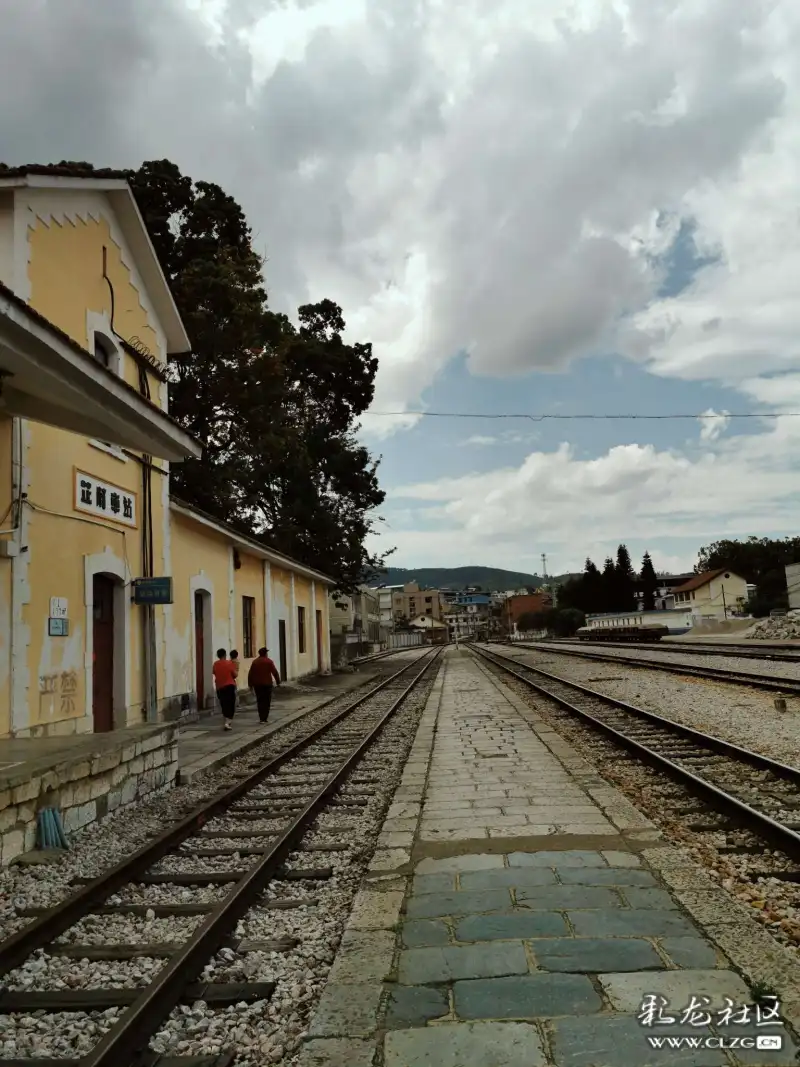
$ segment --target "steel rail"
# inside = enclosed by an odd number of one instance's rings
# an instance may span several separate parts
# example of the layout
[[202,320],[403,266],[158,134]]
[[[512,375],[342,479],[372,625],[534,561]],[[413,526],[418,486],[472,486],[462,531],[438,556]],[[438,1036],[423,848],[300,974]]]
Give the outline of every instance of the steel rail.
[[423,659],[431,661],[429,652],[407,664],[351,703],[328,722],[315,729],[260,766],[255,771],[203,801],[187,815],[70,896],[0,943],[0,976],[16,968],[36,950],[45,947],[124,885],[136,880],[136,876],[154,864],[217,814],[260,783],[267,776],[321,737],[348,715],[400,677]]
[[800,680],[779,678],[748,672],[743,672],[683,664],[666,663],[659,660],[603,654],[598,652],[582,649],[555,648],[553,645],[515,642],[515,646],[541,652],[575,657],[602,662],[618,663],[643,669],[653,669],[673,673],[704,678],[711,680],[748,686],[783,693],[791,693],[800,694]]
[[654,651],[678,654],[721,656],[734,656],[743,658],[800,664],[800,646],[792,653],[791,648],[777,646],[759,642],[758,648],[734,644],[726,645],[667,641],[655,642],[628,642],[597,639],[580,641],[569,639],[568,640],[540,642],[514,642],[514,644],[545,644],[549,647],[557,648],[561,645],[576,647],[602,648],[607,647],[625,649],[637,648],[646,651]]
[[81,1067],[128,1067],[143,1053],[154,1032],[180,1001],[183,988],[192,981],[223,943],[229,931],[253,904],[329,797],[339,786],[389,720],[436,661],[441,650],[436,650],[432,656],[425,656],[425,665],[354,749],[258,862],[245,873],[241,879],[135,1001],[88,1055],[81,1060]]
[[521,667],[552,681],[566,686],[607,705],[656,724],[661,728],[725,755],[771,771],[800,787],[800,770],[744,748],[598,692],[580,684],[487,650],[476,647],[475,653],[486,661],[497,666],[524,684],[552,700],[571,714],[581,719],[649,762],[661,768],[708,799],[714,806],[733,813],[762,837],[770,841],[793,858],[800,859],[800,834],[734,797],[705,779],[697,775],[560,696],[515,669]]

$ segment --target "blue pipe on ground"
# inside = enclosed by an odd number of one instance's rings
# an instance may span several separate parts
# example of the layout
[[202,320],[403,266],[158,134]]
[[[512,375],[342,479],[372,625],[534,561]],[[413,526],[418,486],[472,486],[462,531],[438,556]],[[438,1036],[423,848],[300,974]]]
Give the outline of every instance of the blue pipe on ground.
[[37,848],[50,850],[57,849],[66,850],[70,848],[64,828],[60,812],[57,808],[44,808],[39,811],[37,818]]

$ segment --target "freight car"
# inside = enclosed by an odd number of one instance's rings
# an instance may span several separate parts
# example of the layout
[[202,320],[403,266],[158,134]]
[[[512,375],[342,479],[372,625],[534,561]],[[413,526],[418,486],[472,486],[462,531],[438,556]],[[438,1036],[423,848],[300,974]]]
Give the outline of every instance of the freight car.
[[575,633],[579,640],[597,642],[605,641],[624,642],[650,642],[659,641],[669,634],[669,629],[663,625],[643,625],[635,626],[600,627],[596,628],[582,627]]

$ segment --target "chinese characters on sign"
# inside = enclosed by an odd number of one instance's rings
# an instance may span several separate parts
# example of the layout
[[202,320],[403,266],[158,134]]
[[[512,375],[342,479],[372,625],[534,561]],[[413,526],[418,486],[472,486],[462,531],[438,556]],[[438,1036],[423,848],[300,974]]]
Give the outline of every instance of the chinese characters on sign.
[[771,995],[756,1004],[735,1005],[730,998],[724,997],[725,1008],[709,1011],[712,1001],[710,997],[693,995],[685,1008],[668,1013],[669,1002],[665,996],[649,994],[643,999],[637,1019],[642,1026],[650,1027],[674,1024],[693,1027],[721,1026],[754,1024],[758,1027],[784,1025],[780,1016],[780,1001]]
[[133,528],[137,526],[136,494],[130,491],[100,480],[93,476],[76,469],[74,475],[75,479],[74,494],[76,510],[98,517],[102,517]]

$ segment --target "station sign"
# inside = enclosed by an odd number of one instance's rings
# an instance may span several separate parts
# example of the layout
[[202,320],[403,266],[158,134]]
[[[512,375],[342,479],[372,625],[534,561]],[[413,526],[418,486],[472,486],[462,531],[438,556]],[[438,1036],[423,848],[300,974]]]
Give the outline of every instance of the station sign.
[[132,584],[133,594],[133,602],[137,604],[160,605],[168,605],[173,603],[173,582],[172,577],[151,577],[135,579]]

